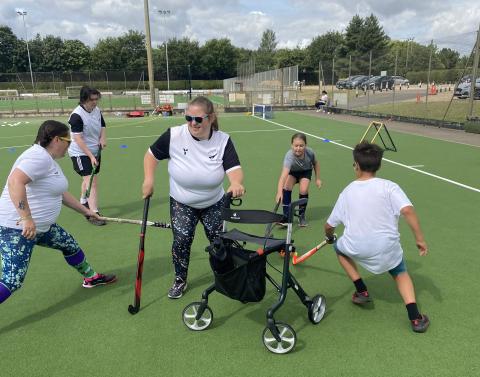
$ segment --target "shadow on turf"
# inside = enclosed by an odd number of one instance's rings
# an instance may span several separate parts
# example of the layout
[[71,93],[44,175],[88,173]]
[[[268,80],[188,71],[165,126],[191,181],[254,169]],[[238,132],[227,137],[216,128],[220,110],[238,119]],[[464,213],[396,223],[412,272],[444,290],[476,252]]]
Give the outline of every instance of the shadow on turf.
[[[76,290],[72,291],[71,295],[49,307],[34,313],[30,314],[23,318],[19,319],[8,325],[0,329],[0,336],[4,334],[35,323],[56,314],[61,311],[98,296],[107,294],[111,295],[113,291],[119,291],[122,298],[130,293],[129,300],[125,302],[125,314],[127,311],[127,306],[133,302],[136,267],[136,261],[135,264],[113,271],[101,271],[107,273],[113,273],[117,275],[117,282],[111,285],[88,289],[80,287]],[[144,266],[142,284],[142,288],[170,273],[170,264],[166,262],[170,257],[166,256],[149,259],[145,261]],[[72,279],[78,279],[75,271],[73,269],[72,274]],[[151,304],[151,302],[141,306],[142,309]],[[20,300],[17,304],[21,305]],[[79,285],[82,280],[79,279]]]

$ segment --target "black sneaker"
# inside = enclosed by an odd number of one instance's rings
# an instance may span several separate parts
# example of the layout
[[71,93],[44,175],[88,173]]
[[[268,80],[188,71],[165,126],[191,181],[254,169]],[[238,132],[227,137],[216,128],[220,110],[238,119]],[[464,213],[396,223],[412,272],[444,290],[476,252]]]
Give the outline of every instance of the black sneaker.
[[[89,222],[93,225],[99,226],[103,226],[107,224],[108,223],[104,220],[98,220],[94,218],[89,216],[85,216],[88,222]],[[101,215],[98,211],[97,213],[96,211],[97,215],[101,216]]]
[[177,299],[182,297],[183,293],[186,289],[187,288],[187,284],[182,278],[178,277],[176,277],[172,286],[169,290],[168,293],[168,297],[172,299]]
[[299,215],[299,226],[302,227],[307,227],[308,225],[307,220],[306,222],[305,214],[301,214],[303,215]]
[[101,285],[105,285],[113,283],[116,281],[116,276],[112,275],[96,274],[94,277],[90,278],[84,278],[84,281],[82,285],[85,288],[93,288]]
[[360,292],[355,291],[352,296],[352,302],[355,304],[360,305],[364,305],[368,303],[372,302],[371,296],[369,295],[368,291]]
[[425,314],[421,314],[421,318],[420,319],[416,319],[411,321],[412,330],[418,333],[422,333],[426,332],[428,328],[430,323],[429,319]]

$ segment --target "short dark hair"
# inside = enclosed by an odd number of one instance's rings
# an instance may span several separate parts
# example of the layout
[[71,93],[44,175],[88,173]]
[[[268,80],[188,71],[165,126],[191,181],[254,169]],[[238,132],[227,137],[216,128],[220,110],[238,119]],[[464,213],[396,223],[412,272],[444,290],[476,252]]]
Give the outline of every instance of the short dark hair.
[[63,137],[67,137],[69,134],[69,128],[66,124],[53,120],[45,120],[41,125],[38,130],[37,136],[34,143],[40,145],[44,148],[48,146],[53,139],[58,136]]
[[323,94],[327,94],[327,91],[323,90],[322,93]]
[[89,100],[91,95],[98,95],[99,98],[101,98],[101,94],[97,89],[89,87],[90,86],[82,86],[80,90],[80,104],[83,104]]
[[307,139],[305,134],[303,133],[296,133],[292,136],[291,141],[292,144],[294,140],[298,138],[303,140],[306,145],[307,143]]
[[360,170],[374,173],[380,169],[382,159],[384,150],[377,145],[366,141],[363,141],[355,146],[353,153],[354,162],[358,163]]

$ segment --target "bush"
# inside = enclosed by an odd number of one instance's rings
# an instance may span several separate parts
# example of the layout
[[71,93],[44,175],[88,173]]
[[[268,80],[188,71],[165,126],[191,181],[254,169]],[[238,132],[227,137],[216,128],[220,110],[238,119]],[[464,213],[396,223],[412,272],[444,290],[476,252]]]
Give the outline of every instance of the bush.
[[[438,70],[431,70],[430,75],[430,82],[443,83],[456,83],[461,78],[463,71],[462,69],[440,69]],[[409,79],[410,83],[413,84],[420,82],[420,81],[424,83],[427,82],[428,75],[428,71],[420,71],[416,72],[408,72],[406,78]]]
[[475,119],[471,119],[466,122],[464,127],[466,132],[480,134],[480,118],[473,118]]

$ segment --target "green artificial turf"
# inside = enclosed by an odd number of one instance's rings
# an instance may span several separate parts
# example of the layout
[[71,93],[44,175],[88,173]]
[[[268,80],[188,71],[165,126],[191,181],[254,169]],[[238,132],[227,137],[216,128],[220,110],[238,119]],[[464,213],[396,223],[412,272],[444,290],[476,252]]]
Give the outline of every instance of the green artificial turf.
[[[302,264],[292,267],[293,274],[311,296],[320,292],[327,297],[327,314],[317,326],[309,322],[306,309],[290,289],[285,303],[274,317],[296,329],[298,341],[294,352],[283,356],[272,354],[261,344],[266,312],[278,297],[271,284],[261,303],[242,304],[213,292],[208,303],[214,314],[211,328],[201,332],[192,332],[182,324],[182,309],[191,302],[200,301],[202,292],[213,280],[204,247],[208,244],[200,226],[192,248],[188,290],[180,300],[169,300],[166,295],[174,277],[169,248],[173,239],[169,230],[147,228],[141,312],[133,316],[126,311],[133,298],[140,226],[111,223],[104,227],[94,227],[68,208],[63,209],[58,223],[75,235],[96,271],[118,274],[118,283],[89,290],[81,288],[81,279],[56,251],[39,247],[35,248],[24,286],[0,307],[0,355],[2,375],[23,376],[293,376],[479,376],[480,372],[478,331],[480,320],[478,315],[480,220],[480,201],[479,148],[390,131],[399,152],[387,152],[379,176],[399,183],[416,207],[430,250],[428,257],[419,257],[411,232],[404,221],[399,221],[405,259],[415,285],[420,309],[431,317],[431,326],[426,334],[416,334],[411,331],[405,308],[390,276],[361,272],[375,301],[373,309],[358,308],[350,302],[353,286],[340,267],[330,245]],[[245,174],[246,195],[243,204],[244,209],[272,209],[284,154],[289,148],[291,135],[297,130],[308,133],[308,143],[316,152],[321,165],[322,190],[311,185],[307,216],[310,226],[302,229],[295,225],[293,236],[297,250],[306,251],[323,240],[323,225],[339,193],[353,178],[351,147],[361,138],[366,127],[292,112],[277,112],[271,122],[242,115],[220,114],[220,128],[231,135],[240,157]],[[141,186],[143,177],[143,155],[154,139],[170,126],[181,124],[181,117],[164,118],[107,118],[108,147],[102,152],[102,168],[99,185],[101,211],[107,216],[140,219],[142,212]],[[13,162],[33,140],[42,119],[31,119],[12,126],[0,127],[0,176],[3,185]],[[168,176],[164,160],[157,169],[155,192],[150,210],[149,220],[168,220]],[[70,192],[78,196],[80,181],[67,156],[60,163],[70,182]],[[283,264],[280,256],[270,255],[269,261],[278,268]],[[246,231],[263,234],[264,226],[247,226]],[[283,237],[286,231],[275,228],[274,236]],[[405,166],[412,166],[434,175],[426,175]]]

